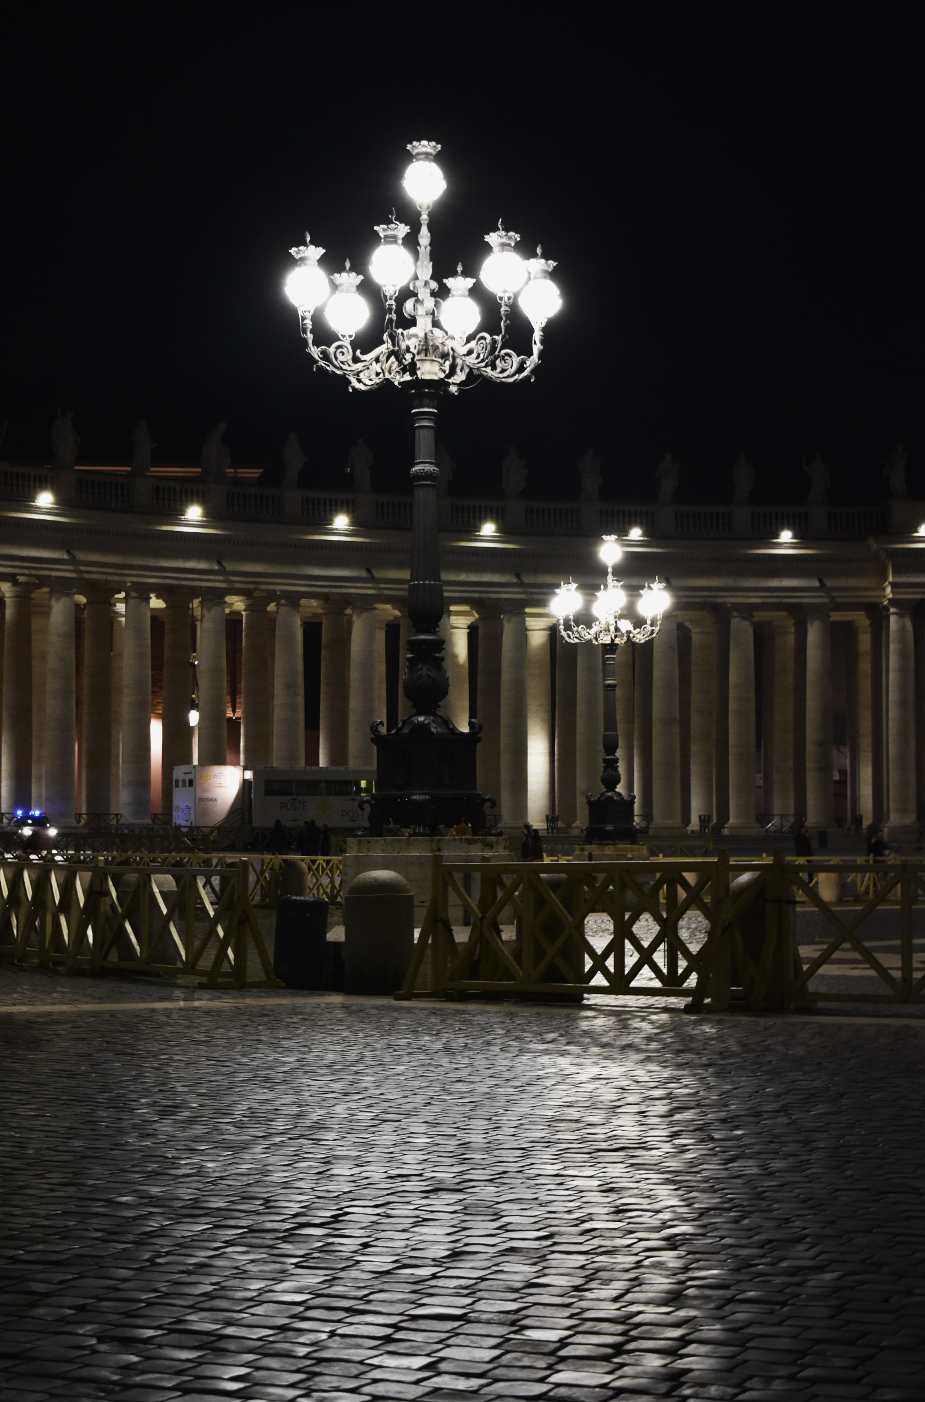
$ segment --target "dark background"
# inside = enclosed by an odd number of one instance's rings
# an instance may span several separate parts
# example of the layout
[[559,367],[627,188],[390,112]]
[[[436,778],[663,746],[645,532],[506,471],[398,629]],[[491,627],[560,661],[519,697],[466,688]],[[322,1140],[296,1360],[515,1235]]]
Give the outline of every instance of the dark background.
[[479,387],[446,404],[442,436],[457,462],[456,493],[498,488],[501,459],[512,442],[529,461],[528,495],[574,496],[577,461],[591,444],[604,456],[605,496],[633,501],[655,498],[654,465],[669,449],[681,461],[680,501],[729,500],[732,463],[744,451],[756,468],[756,500],[804,500],[809,485],[801,464],[819,451],[830,464],[836,502],[883,498],[882,465],[899,439],[907,445],[912,494],[925,498],[922,174],[923,7],[893,5],[562,7],[555,11],[453,10],[444,21],[421,6],[390,10],[379,27],[362,12],[305,7],[158,19],[158,10],[113,29],[111,10],[47,11],[8,32],[3,91],[4,185],[0,418],[9,420],[5,459],[42,458],[55,406],[74,409],[83,463],[128,462],[132,425],[145,415],[157,444],[154,460],[196,462],[208,427],[225,418],[234,463],[275,465],[288,430],[300,431],[312,484],[341,484],[348,443],[361,434],[373,448],[375,488],[404,491],[410,446],[406,406],[390,385],[364,396],[311,369],[281,285],[306,226],[334,272],[347,255],[362,269],[393,204],[409,224],[411,208],[399,184],[410,139],[439,139],[448,189],[433,214],[435,274],[478,270],[499,217],[555,260],[565,308],[548,327],[548,349],[535,384]]

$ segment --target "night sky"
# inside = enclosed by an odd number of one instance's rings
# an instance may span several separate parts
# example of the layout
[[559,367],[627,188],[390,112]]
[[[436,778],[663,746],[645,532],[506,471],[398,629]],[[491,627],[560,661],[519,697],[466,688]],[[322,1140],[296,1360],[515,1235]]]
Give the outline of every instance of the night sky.
[[[835,502],[883,499],[882,465],[899,439],[907,446],[912,494],[925,498],[925,302],[922,179],[924,11],[919,4],[886,5],[565,7],[543,12],[483,7],[434,18],[429,6],[393,8],[377,24],[348,9],[214,10],[214,26],[183,17],[113,30],[81,8],[69,22],[50,12],[7,33],[4,80],[2,360],[0,418],[9,420],[4,459],[41,458],[56,405],[74,410],[83,463],[129,461],[133,423],[148,418],[159,462],[197,462],[203,435],[221,417],[234,463],[275,465],[289,430],[300,431],[312,485],[342,485],[347,446],[361,434],[374,450],[374,487],[403,492],[410,448],[405,396],[388,385],[367,396],[312,370],[281,284],[306,229],[327,251],[326,270],[365,265],[391,208],[413,223],[400,180],[410,139],[438,139],[448,188],[432,214],[435,274],[476,273],[488,251],[482,237],[503,217],[528,257],[540,241],[565,298],[535,384],[479,387],[446,404],[441,435],[457,463],[454,492],[473,493],[500,486],[500,462],[512,442],[529,462],[528,495],[574,496],[579,458],[590,445],[604,457],[605,496],[614,500],[654,500],[653,468],[667,450],[681,461],[680,501],[729,500],[731,466],[743,451],[755,466],[757,501],[805,500],[803,462],[820,452],[831,466]],[[489,293],[477,287],[486,329],[495,317]],[[527,321],[516,312],[522,349],[529,344]],[[416,15],[430,40],[415,39]]]

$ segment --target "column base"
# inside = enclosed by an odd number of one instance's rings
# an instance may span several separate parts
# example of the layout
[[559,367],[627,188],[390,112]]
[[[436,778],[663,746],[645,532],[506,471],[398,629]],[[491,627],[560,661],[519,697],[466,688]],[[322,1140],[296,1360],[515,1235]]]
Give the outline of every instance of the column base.
[[918,840],[919,834],[919,824],[914,822],[890,822],[885,825],[885,834],[888,842],[913,842]]
[[672,824],[650,823],[648,829],[648,836],[679,840],[685,840],[689,834],[688,829],[682,824]]
[[723,836],[729,836],[750,838],[765,837],[765,830],[758,822],[734,821],[728,821],[723,828]]

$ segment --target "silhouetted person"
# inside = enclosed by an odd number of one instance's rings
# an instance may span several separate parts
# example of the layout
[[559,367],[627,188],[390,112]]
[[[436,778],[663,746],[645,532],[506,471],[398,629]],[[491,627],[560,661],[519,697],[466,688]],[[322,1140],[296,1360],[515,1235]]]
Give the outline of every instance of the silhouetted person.
[[290,851],[290,841],[289,836],[284,827],[281,820],[277,819],[274,823],[270,836],[269,848],[272,853],[278,854]]
[[807,824],[803,822],[795,836],[795,855],[799,858],[809,858],[813,856],[813,846],[807,828]]
[[536,862],[543,860],[543,848],[539,833],[530,823],[524,823],[522,829],[521,854],[521,861]]
[[319,846],[319,855],[324,856],[330,856],[332,843],[330,827],[326,824],[321,827]]
[[891,855],[891,850],[886,842],[884,829],[880,828],[871,834],[867,844],[867,855],[875,860],[880,861],[886,860]]
[[304,824],[298,835],[298,848],[300,855],[319,855],[321,835],[314,818]]

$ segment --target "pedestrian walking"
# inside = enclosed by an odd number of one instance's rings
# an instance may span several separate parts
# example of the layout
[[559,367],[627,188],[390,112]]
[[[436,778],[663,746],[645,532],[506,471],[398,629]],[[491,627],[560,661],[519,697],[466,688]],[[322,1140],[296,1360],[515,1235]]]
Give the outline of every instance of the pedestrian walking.
[[319,851],[319,855],[326,857],[331,855],[332,838],[329,826],[325,823],[320,830]]

